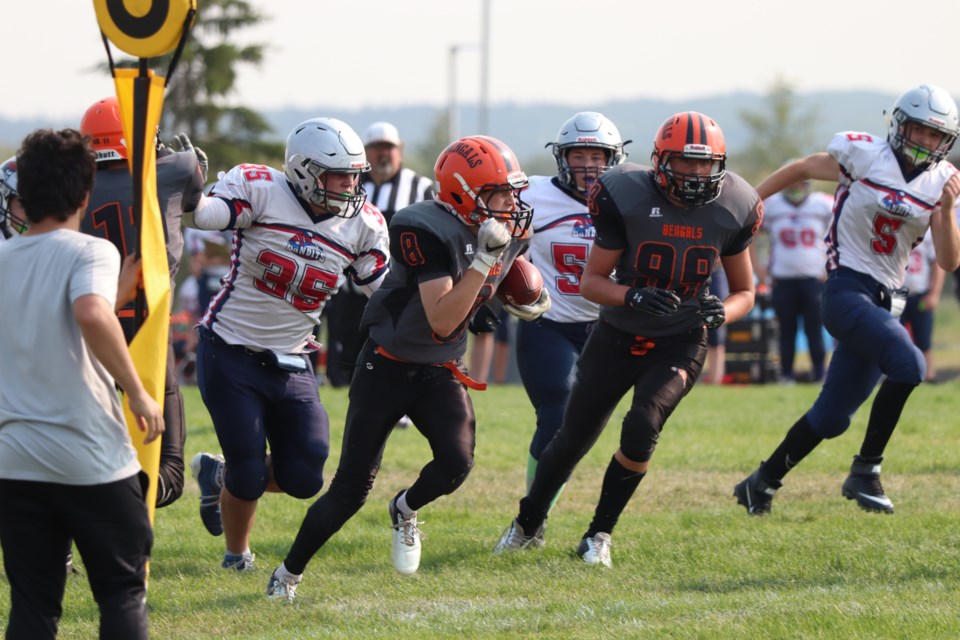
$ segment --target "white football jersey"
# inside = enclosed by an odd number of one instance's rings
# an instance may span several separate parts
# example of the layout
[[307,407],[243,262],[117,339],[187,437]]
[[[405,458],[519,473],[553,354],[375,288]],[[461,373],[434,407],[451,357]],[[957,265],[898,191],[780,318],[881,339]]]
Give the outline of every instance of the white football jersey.
[[580,202],[558,187],[550,177],[534,176],[520,197],[534,208],[532,225],[534,230],[526,258],[539,268],[553,304],[544,317],[557,322],[589,322],[598,319],[599,306],[583,298],[580,291],[580,282],[594,239],[595,231],[585,203]]
[[389,258],[389,238],[385,220],[376,208],[368,204],[352,219],[326,214],[317,217],[306,203],[296,197],[284,173],[262,165],[240,165],[224,175],[210,194],[228,203],[234,219],[230,270],[223,279],[220,291],[212,299],[201,324],[212,330],[226,342],[283,353],[301,353],[305,351],[326,300],[338,290],[348,275],[359,285],[378,286],[386,272]]
[[843,132],[834,136],[826,151],[840,163],[840,179],[836,197],[835,216],[827,236],[828,254],[827,269],[831,271],[841,266],[869,275],[892,289],[903,285],[910,249],[921,240],[929,227],[930,215],[939,204],[944,184],[957,170],[950,162],[940,161],[907,183],[892,150],[884,139],[866,133]]
[[932,266],[936,261],[936,256],[931,233],[928,229],[921,243],[910,252],[904,286],[906,286],[910,295],[924,294],[929,291]]
[[799,205],[793,204],[780,193],[775,194],[764,202],[764,214],[762,229],[769,234],[770,241],[769,274],[774,278],[825,278],[826,247],[824,239],[832,217],[833,197],[820,192],[813,192]]

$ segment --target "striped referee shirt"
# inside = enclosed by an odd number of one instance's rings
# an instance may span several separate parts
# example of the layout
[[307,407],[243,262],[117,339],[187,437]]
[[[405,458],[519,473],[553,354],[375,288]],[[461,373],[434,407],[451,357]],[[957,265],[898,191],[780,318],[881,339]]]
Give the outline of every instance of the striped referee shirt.
[[363,186],[367,194],[367,200],[380,210],[388,223],[396,211],[416,202],[433,198],[434,193],[432,180],[424,176],[420,176],[410,169],[402,167],[390,180],[378,185],[371,179],[364,180]]

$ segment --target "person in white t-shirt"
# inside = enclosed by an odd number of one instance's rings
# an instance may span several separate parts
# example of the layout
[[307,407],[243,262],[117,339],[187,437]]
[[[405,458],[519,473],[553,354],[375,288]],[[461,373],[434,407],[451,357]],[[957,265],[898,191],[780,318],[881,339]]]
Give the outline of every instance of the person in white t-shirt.
[[164,429],[161,408],[145,390],[135,370],[115,310],[135,296],[136,278],[122,280],[118,291],[121,257],[111,242],[79,233],[80,219],[87,206],[95,170],[94,152],[79,131],[68,129],[59,131],[39,130],[26,137],[17,155],[18,195],[30,227],[22,234],[0,244],[0,326],[17,328],[0,333],[0,515],[0,535],[7,578],[11,585],[11,606],[6,633],[7,638],[44,638],[56,636],[65,584],[64,560],[74,540],[85,565],[93,594],[100,607],[100,638],[148,638],[145,586],[146,569],[153,538],[144,497],[145,481],[125,422],[116,386],[123,390],[147,443],[159,437]]

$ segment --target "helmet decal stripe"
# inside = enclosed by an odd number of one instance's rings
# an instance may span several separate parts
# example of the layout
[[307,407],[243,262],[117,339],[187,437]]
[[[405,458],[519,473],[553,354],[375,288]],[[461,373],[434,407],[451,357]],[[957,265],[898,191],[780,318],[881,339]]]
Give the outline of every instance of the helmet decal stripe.
[[689,112],[686,114],[687,118],[686,137],[685,144],[691,144],[694,142],[693,137],[693,120],[692,113]]
[[483,139],[495,147],[504,160],[508,174],[511,173],[519,169],[511,150],[500,141],[491,137],[483,137]]
[[707,137],[706,128],[706,124],[704,120],[703,114],[698,114],[700,134],[700,143],[705,145],[709,144]]

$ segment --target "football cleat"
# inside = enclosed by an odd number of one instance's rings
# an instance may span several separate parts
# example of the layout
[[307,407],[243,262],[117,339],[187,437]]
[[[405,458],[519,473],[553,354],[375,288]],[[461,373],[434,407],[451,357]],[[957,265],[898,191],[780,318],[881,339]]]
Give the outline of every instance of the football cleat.
[[855,456],[850,473],[842,485],[842,495],[848,499],[855,500],[860,507],[866,511],[884,513],[894,513],[894,504],[885,494],[880,481],[880,473],[881,467],[879,463],[866,463],[859,456]]
[[268,600],[280,601],[288,603],[292,603],[296,596],[296,590],[301,580],[292,581],[282,578],[277,575],[279,568],[272,574],[267,586],[266,593]]
[[395,505],[399,495],[390,501],[388,509],[393,530],[392,555],[393,565],[398,572],[404,575],[414,574],[418,570],[421,554],[421,541],[422,535],[418,527],[417,513],[413,512],[410,516],[404,518]]
[[583,538],[578,546],[576,553],[586,564],[591,566],[600,565],[608,568],[612,568],[611,551],[612,540],[609,533],[600,532],[591,537]]
[[241,572],[251,571],[255,569],[254,561],[256,555],[249,552],[241,554],[232,554],[227,551],[221,564],[221,568]]
[[194,456],[190,465],[191,471],[198,484],[201,493],[199,511],[202,522],[207,530],[211,535],[218,536],[223,533],[220,505],[220,496],[223,486],[224,462],[223,456],[202,452]]
[[765,515],[770,513],[772,500],[776,492],[783,484],[778,481],[768,481],[764,479],[759,467],[751,475],[734,487],[733,495],[737,498],[738,504],[745,506],[749,515]]
[[545,545],[544,534],[545,527],[542,523],[533,535],[527,536],[515,518],[508,528],[504,531],[494,549],[494,554],[498,555],[506,552],[518,550],[523,550],[531,548],[540,548]]

